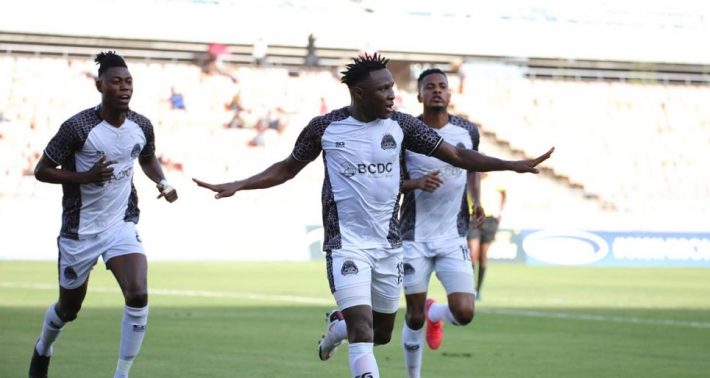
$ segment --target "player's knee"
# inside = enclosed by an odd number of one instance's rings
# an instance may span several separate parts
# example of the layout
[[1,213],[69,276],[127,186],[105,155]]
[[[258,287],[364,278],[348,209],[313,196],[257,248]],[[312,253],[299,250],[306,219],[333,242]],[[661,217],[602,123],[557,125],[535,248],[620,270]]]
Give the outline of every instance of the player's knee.
[[374,333],[374,344],[377,345],[383,345],[388,344],[391,340],[392,331],[390,328],[389,332],[386,330],[380,330],[376,329]]
[[424,325],[425,321],[425,317],[423,312],[411,312],[413,313],[408,313],[406,317],[406,321],[407,325],[410,329],[415,330],[421,329]]
[[354,324],[348,323],[348,331],[349,339],[355,342],[373,342],[373,331],[372,327],[368,324],[363,322],[358,322]]
[[458,324],[464,326],[472,322],[474,316],[474,312],[473,308],[457,308],[452,311],[454,318]]
[[125,305],[132,307],[141,308],[146,306],[148,302],[148,295],[146,290],[136,289],[131,290],[127,290],[125,294]]
[[66,323],[74,321],[78,316],[79,310],[80,312],[80,307],[73,308],[67,307],[66,306],[61,308],[57,307],[55,309],[57,315],[62,321]]

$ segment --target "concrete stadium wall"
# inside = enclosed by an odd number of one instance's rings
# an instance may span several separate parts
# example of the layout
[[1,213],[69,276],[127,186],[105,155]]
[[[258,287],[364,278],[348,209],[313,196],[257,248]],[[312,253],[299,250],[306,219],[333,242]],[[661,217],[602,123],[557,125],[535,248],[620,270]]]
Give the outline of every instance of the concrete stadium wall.
[[357,8],[290,9],[286,11],[273,6],[261,7],[256,4],[233,2],[218,5],[179,1],[149,1],[129,0],[118,3],[105,1],[71,0],[58,2],[28,0],[5,3],[0,14],[0,31],[29,33],[204,42],[217,42],[231,44],[251,44],[261,37],[270,45],[305,46],[308,34],[313,33],[317,38],[317,47],[398,52],[418,52],[482,56],[635,62],[649,62],[691,64],[710,64],[710,50],[701,48],[710,33],[710,27],[706,24],[684,28],[678,27],[654,28],[647,26],[578,24],[567,22],[525,22],[491,18],[435,17],[381,11],[369,13]]

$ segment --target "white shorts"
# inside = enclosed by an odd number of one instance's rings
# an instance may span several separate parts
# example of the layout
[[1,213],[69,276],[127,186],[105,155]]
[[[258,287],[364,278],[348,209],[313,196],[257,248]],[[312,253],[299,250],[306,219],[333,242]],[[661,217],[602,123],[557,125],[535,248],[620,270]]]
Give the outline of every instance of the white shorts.
[[371,306],[372,310],[380,313],[389,314],[396,313],[399,306],[400,295],[403,276],[402,253],[402,248],[389,249],[381,248],[353,250],[338,249],[329,251],[326,255],[327,273],[331,291],[340,310],[359,305],[366,305]]
[[114,257],[134,253],[144,254],[144,250],[135,224],[131,222],[122,222],[98,234],[78,240],[62,237],[58,237],[59,259],[59,283],[62,288],[69,289],[74,289],[85,283],[89,276],[90,272],[100,256],[103,258],[104,263]]
[[434,270],[438,278],[446,290],[447,295],[458,292],[474,294],[475,290],[472,265],[466,239],[460,238],[434,242],[403,241],[404,255],[404,294],[427,293],[431,274]]

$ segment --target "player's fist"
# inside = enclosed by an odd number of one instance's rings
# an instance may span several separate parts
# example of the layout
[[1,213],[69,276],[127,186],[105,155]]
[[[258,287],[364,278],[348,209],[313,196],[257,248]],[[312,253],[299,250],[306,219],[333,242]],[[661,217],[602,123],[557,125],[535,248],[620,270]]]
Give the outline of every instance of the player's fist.
[[158,197],[159,200],[162,196],[169,202],[171,203],[177,200],[178,196],[176,191],[173,187],[168,184],[166,180],[163,180],[158,184],[156,186],[160,193]]

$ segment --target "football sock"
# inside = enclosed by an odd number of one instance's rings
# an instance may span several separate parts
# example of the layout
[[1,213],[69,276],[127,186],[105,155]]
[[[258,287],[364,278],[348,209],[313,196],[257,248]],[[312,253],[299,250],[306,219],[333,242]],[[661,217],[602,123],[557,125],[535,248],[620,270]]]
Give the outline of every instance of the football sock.
[[56,303],[52,303],[46,312],[40,337],[36,345],[36,349],[39,355],[44,356],[50,356],[53,351],[52,345],[58,337],[65,323],[65,322],[60,319],[55,309]]
[[479,293],[481,291],[484,278],[485,274],[486,268],[482,266],[479,266],[478,276],[477,279],[477,283],[476,287]]
[[148,314],[148,306],[141,308],[137,308],[125,306],[121,324],[121,337],[119,353],[119,358],[114,377],[119,378],[127,377],[133,361],[140,350],[146,329]]
[[415,330],[410,329],[405,321],[403,326],[402,335],[402,341],[404,356],[405,368],[409,378],[420,378],[420,373],[422,361],[424,334],[425,327]]
[[446,323],[457,325],[460,325],[455,319],[449,308],[448,304],[435,303],[430,306],[428,314],[429,319],[433,322],[438,322],[436,321],[442,320]]
[[347,331],[347,325],[345,321],[341,320],[336,323],[330,330],[328,335],[325,337],[330,337],[335,343],[342,340],[346,340],[348,336]]
[[352,377],[357,378],[361,377],[374,378],[380,378],[379,371],[373,351],[374,343],[351,343],[349,346],[349,363]]

